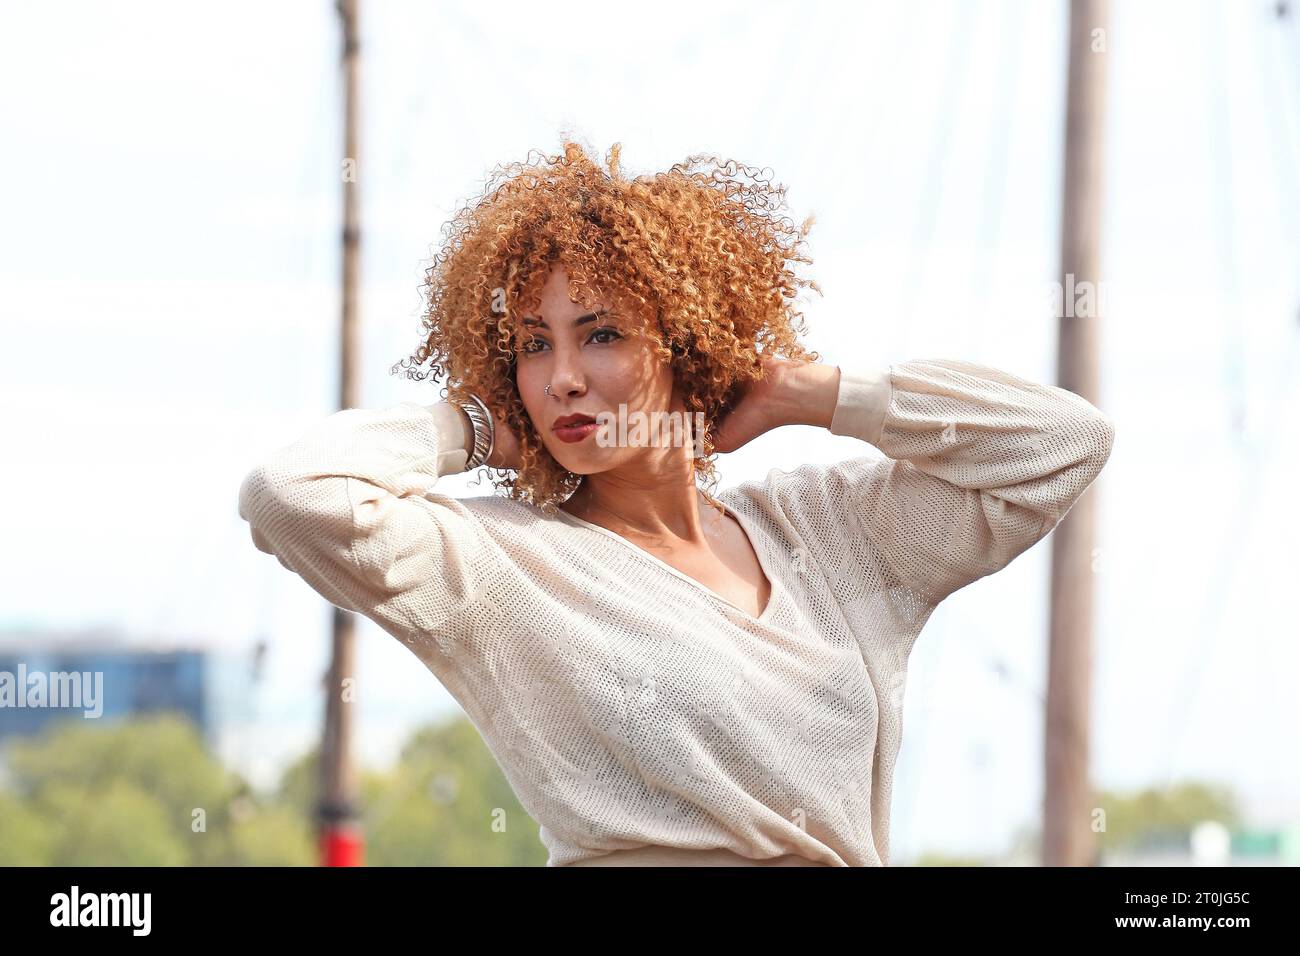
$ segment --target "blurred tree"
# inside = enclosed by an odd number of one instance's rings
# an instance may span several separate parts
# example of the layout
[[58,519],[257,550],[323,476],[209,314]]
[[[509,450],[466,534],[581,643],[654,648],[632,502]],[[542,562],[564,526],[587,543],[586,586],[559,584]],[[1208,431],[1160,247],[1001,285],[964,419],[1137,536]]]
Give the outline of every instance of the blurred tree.
[[47,818],[33,808],[28,801],[14,794],[0,792],[0,866],[48,866],[52,863],[54,835],[52,826]]
[[[156,714],[115,722],[66,721],[37,738],[13,741],[8,749],[6,789],[0,789],[0,865],[316,865],[314,812],[319,754],[314,749],[286,768],[273,794],[260,795],[208,752],[194,726],[182,715]],[[535,823],[523,809],[476,728],[463,716],[414,732],[391,771],[361,773],[367,865],[540,866],[547,860]]]
[[371,776],[363,783],[364,821],[367,837],[367,865],[509,866],[543,866],[548,856],[539,839],[539,828],[520,805],[511,787],[474,725],[463,716],[416,731],[404,748],[393,772],[383,777]]
[[[281,810],[260,808],[243,780],[223,767],[206,749],[194,725],[180,714],[153,714],[128,720],[101,723],[68,720],[38,737],[12,742],[8,755],[9,793],[0,795],[7,804],[0,820],[4,859],[10,865],[71,865],[80,866],[292,864],[311,863],[312,841],[308,828]],[[24,834],[10,841],[11,830]]]
[[1105,791],[1099,792],[1095,807],[1105,811],[1105,829],[1097,833],[1101,850],[1163,845],[1186,847],[1193,826],[1204,821],[1216,821],[1232,829],[1239,828],[1241,821],[1236,799],[1229,788],[1205,783],[1186,782],[1163,788],[1150,788],[1127,794]]
[[229,861],[223,861],[223,865],[268,866],[316,866],[318,861],[313,830],[310,820],[289,807],[274,805],[264,807],[252,805],[251,800],[248,812],[239,814],[230,830]]
[[41,791],[38,804],[43,815],[52,825],[55,836],[50,864],[58,866],[178,866],[190,862],[185,830],[178,825],[178,817],[169,820],[168,808],[163,801],[129,780],[114,779],[105,782],[102,788],[87,787],[80,782],[49,782]]
[[[1220,822],[1232,830],[1239,830],[1241,823],[1235,797],[1229,788],[1204,783],[1187,782],[1164,788],[1151,788],[1129,793],[1099,791],[1094,808],[1105,811],[1104,829],[1096,832],[1097,854],[1093,863],[1100,865],[1104,851],[1157,849],[1187,852],[1193,826],[1207,820]],[[950,854],[939,851],[923,852],[913,860],[899,861],[899,865],[935,866],[1016,865],[1038,866],[1040,858],[1040,832],[1037,823],[1016,828],[1006,852],[989,857]]]

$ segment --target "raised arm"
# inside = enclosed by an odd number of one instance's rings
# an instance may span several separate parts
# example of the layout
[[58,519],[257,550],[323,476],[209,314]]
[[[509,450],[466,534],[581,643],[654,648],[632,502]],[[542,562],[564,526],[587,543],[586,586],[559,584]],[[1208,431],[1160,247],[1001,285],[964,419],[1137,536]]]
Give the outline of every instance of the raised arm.
[[460,409],[444,401],[429,406],[408,402],[381,409],[340,410],[318,422],[297,441],[277,451],[244,478],[239,493],[239,515],[248,522],[255,547],[276,557],[332,604],[370,617],[391,633],[403,636],[445,619],[473,600],[503,558],[484,536],[476,518],[459,499],[435,491],[438,477],[464,471],[468,455],[469,426]]
[[902,362],[879,369],[842,368],[830,431],[868,441],[885,453],[842,461],[818,473],[825,502],[850,527],[856,525],[872,540],[894,582],[911,590],[921,602],[933,605],[958,589],[1005,566],[1054,528],[1097,476],[1109,457],[1115,432],[1112,420],[1078,395],[1058,387],[1035,383],[989,367],[949,359]]

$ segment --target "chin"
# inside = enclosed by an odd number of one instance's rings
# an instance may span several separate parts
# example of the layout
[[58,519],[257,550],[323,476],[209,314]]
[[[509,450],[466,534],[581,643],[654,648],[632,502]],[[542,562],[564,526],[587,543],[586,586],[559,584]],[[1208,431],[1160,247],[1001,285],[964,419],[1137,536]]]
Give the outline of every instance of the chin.
[[609,469],[589,462],[583,463],[576,462],[571,464],[556,458],[557,463],[564,469],[572,474],[584,477],[602,472]]
[[568,455],[558,455],[553,452],[552,456],[557,463],[568,472],[580,476],[586,476],[610,470],[616,463],[597,455],[584,455],[580,456]]

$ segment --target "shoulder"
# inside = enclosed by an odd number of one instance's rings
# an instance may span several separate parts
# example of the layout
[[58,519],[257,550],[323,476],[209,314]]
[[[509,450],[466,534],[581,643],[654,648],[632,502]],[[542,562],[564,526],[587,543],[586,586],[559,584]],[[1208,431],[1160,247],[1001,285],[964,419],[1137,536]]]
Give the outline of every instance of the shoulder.
[[791,469],[772,468],[764,478],[745,481],[723,493],[732,496],[730,500],[719,496],[725,503],[770,512],[779,512],[790,520],[817,518],[832,513],[841,513],[845,504],[860,500],[875,485],[888,479],[890,467],[894,462],[882,453],[876,452],[828,463],[806,463]]
[[876,452],[831,463],[807,463],[791,469],[772,468],[762,479],[746,480],[717,496],[720,501],[743,515],[781,546],[797,549],[807,547],[818,552],[843,550],[847,539],[861,540],[871,537],[862,522],[863,516],[883,494],[882,485],[889,481],[889,466],[894,463],[881,453]]

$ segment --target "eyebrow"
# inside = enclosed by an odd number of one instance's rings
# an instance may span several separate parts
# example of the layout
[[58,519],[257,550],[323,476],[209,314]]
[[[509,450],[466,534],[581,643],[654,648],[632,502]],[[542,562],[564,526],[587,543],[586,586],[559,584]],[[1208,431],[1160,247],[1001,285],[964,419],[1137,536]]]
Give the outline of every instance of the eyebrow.
[[[602,309],[595,312],[591,312],[584,315],[580,316],[573,321],[573,326],[577,327],[594,321],[599,317],[606,315],[610,311],[607,309]],[[522,320],[522,324],[527,327],[533,327],[540,326],[549,330],[549,325],[543,320],[531,317],[526,317]]]

